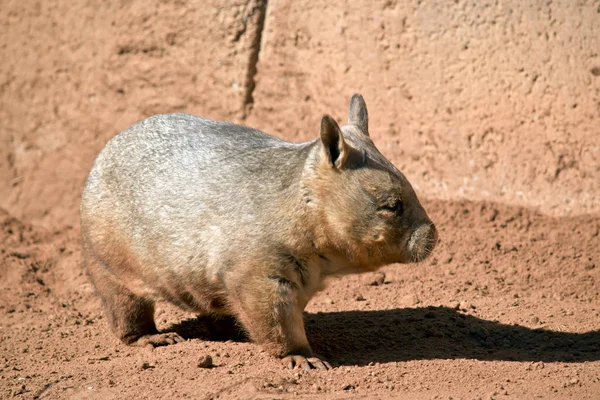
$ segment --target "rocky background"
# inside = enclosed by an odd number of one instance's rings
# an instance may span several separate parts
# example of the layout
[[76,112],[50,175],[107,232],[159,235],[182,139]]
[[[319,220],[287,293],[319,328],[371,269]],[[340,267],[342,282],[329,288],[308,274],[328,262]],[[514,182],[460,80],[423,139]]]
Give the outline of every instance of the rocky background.
[[[39,398],[204,398],[345,397],[468,398],[595,398],[600,391],[600,323],[597,284],[600,272],[600,7],[599,1],[360,0],[356,1],[286,0],[174,0],[66,1],[2,0],[0,15],[0,397]],[[151,114],[179,111],[246,124],[295,142],[317,138],[321,114],[328,113],[344,124],[349,99],[355,91],[363,94],[369,107],[371,135],[381,151],[407,175],[440,228],[442,242],[433,258],[419,266],[388,266],[381,275],[336,280],[308,306],[307,324],[313,345],[339,367],[330,372],[305,374],[286,370],[250,343],[202,334],[201,322],[161,304],[158,318],[163,329],[178,329],[191,340],[183,344],[152,350],[125,348],[112,336],[80,262],[78,204],[82,186],[96,154],[114,134]],[[197,358],[212,354],[216,368],[197,369]]]

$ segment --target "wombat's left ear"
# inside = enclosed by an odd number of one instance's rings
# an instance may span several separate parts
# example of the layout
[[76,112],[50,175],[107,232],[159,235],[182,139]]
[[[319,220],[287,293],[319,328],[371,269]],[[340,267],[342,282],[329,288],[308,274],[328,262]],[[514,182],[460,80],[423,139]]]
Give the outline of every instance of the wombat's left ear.
[[348,146],[345,142],[341,130],[335,120],[330,115],[324,115],[321,121],[321,128],[320,135],[323,146],[323,151],[329,163],[332,167],[341,168],[348,156],[349,152]]
[[366,104],[363,98],[360,94],[354,94],[351,99],[348,111],[348,125],[357,125],[365,135],[369,136],[368,129],[368,114]]

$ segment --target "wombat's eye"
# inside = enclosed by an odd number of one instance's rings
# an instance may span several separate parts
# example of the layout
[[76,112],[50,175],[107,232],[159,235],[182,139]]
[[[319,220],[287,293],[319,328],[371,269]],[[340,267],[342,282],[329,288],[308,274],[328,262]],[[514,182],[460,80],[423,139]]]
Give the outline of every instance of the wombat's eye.
[[403,211],[403,204],[401,200],[395,200],[395,201],[385,204],[380,207],[379,207],[378,211],[386,213],[393,213],[397,215],[400,215]]

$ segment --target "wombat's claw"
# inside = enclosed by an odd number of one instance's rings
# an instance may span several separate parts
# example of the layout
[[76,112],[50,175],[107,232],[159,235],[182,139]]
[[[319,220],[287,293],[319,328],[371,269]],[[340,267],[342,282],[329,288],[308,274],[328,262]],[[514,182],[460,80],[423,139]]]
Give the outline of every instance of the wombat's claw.
[[316,369],[325,370],[332,369],[332,366],[326,361],[324,361],[317,357],[306,357],[299,355],[290,355],[283,358],[282,361],[289,369],[293,369],[298,367],[308,371],[312,369]]
[[170,345],[183,342],[186,340],[180,336],[180,335],[174,332],[168,332],[164,333],[161,333],[145,335],[139,338],[135,343],[135,345],[142,346],[150,346],[154,347]]

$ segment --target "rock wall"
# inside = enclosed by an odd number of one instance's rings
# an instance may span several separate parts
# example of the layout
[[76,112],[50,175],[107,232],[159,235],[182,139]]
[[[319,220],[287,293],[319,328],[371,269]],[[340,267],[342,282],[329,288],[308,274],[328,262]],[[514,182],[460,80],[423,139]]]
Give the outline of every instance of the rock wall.
[[393,160],[426,197],[488,199],[536,207],[547,213],[558,214],[600,212],[600,3],[566,1],[409,1],[377,0],[344,2],[316,1],[270,1],[257,74],[256,103],[250,119],[252,123],[287,137],[305,139],[315,136],[321,113],[331,113],[340,121],[344,121],[346,102],[353,92],[362,92],[369,106],[372,135],[382,151]]
[[278,0],[141,1],[137,0],[76,2],[3,0],[0,15],[0,206],[19,218],[48,225],[76,225],[79,194],[94,157],[110,137],[140,119],[156,113],[181,111],[244,123],[294,141],[316,138],[321,114],[330,113],[342,124],[350,95],[361,91],[369,106],[372,136],[382,151],[404,171],[422,197],[486,199],[530,206],[554,215],[600,213],[600,3],[588,1],[404,1],[383,0],[365,1]]

